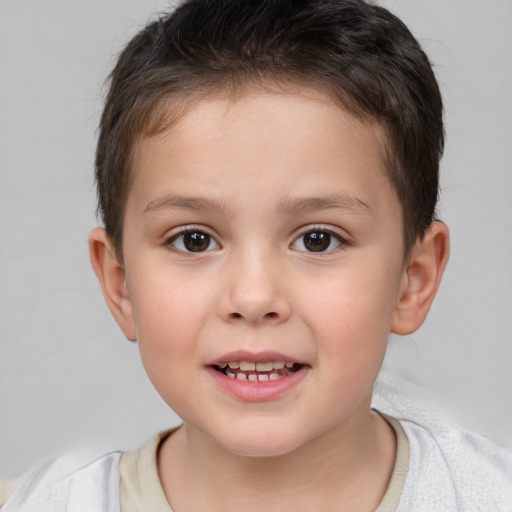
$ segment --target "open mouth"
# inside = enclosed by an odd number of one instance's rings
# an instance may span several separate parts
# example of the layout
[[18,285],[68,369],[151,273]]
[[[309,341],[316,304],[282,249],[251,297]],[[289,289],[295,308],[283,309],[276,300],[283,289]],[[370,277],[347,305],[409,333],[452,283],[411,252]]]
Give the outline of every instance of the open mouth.
[[272,381],[281,379],[301,369],[304,365],[299,363],[280,361],[257,362],[241,361],[235,361],[231,362],[221,363],[211,366],[216,370],[230,378],[245,381]]

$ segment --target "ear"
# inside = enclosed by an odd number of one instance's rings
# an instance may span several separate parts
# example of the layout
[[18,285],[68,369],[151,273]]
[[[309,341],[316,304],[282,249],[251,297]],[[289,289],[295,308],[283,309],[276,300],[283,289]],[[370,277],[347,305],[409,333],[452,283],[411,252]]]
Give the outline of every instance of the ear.
[[441,281],[442,276],[448,260],[449,252],[449,232],[445,224],[436,221],[431,224],[423,238],[418,240],[412,251],[407,264],[404,269],[397,303],[391,327],[391,332],[403,335],[410,334],[418,329],[426,318]]
[[95,273],[100,283],[105,300],[112,314],[127,338],[131,341],[136,341],[135,326],[133,319],[132,305],[127,290],[125,282],[125,274],[123,266],[118,259],[108,236],[103,228],[96,228],[90,233],[89,240],[89,250],[91,263]]

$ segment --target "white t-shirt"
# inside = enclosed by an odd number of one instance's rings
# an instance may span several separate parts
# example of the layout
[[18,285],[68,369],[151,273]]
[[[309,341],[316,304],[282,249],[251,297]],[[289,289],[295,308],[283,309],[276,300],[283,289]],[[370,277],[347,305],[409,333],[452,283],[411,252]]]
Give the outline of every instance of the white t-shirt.
[[410,382],[394,374],[382,372],[375,386],[373,407],[399,420],[409,441],[410,453],[409,468],[399,504],[396,512],[512,512],[512,450],[496,445],[484,436],[471,432],[455,424],[449,416],[432,407],[432,400],[425,392]]

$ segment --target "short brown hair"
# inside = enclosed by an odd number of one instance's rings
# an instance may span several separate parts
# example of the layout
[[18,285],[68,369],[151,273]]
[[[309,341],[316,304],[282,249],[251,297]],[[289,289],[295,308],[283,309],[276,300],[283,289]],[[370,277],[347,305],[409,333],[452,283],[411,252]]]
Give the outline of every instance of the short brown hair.
[[110,87],[101,120],[96,157],[96,178],[98,193],[98,210],[113,245],[122,261],[122,234],[124,210],[130,185],[133,149],[139,137],[156,133],[182,114],[188,97],[200,97],[220,88],[230,92],[242,91],[254,84],[270,83],[311,87],[327,93],[358,118],[380,124],[385,132],[388,174],[402,206],[405,253],[433,222],[438,196],[438,171],[444,143],[442,99],[429,60],[405,25],[395,16],[385,9],[362,0],[187,0],[171,14],[163,16],[148,25],[131,40],[121,54],[110,78]]

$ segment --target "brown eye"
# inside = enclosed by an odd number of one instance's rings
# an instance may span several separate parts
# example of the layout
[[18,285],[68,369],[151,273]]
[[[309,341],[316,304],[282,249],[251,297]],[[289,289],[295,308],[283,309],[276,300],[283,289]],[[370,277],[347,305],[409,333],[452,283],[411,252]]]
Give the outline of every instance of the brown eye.
[[197,252],[206,250],[210,244],[210,236],[204,233],[200,232],[188,232],[183,235],[183,243],[186,249],[191,252]]
[[327,233],[323,232],[311,232],[304,235],[304,246],[310,251],[314,252],[318,252],[325,251],[329,246],[331,242],[331,235]]
[[210,250],[219,248],[219,244],[208,234],[199,230],[187,230],[175,235],[170,241],[171,245],[177,250],[185,252],[204,252]]
[[337,248],[343,243],[342,239],[335,234],[324,230],[312,230],[302,235],[293,243],[291,247],[296,250],[311,252],[327,252]]

